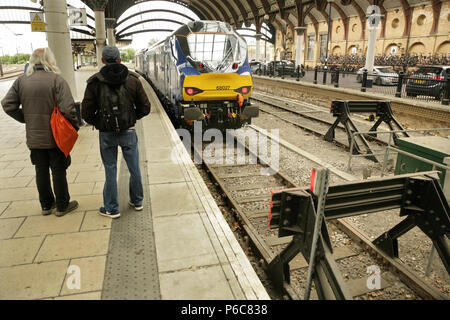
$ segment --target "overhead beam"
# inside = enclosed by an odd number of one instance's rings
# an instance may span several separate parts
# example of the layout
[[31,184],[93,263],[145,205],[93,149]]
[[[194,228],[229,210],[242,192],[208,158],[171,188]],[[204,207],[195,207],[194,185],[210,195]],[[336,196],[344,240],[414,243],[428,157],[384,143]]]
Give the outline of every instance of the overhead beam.
[[[267,9],[264,7],[265,9],[264,8],[265,13],[262,15],[260,15],[261,19],[265,14],[269,15],[271,20],[273,20],[273,16],[281,12],[280,11],[279,9],[276,9],[272,11],[270,11],[270,5]],[[284,7],[284,10],[285,12],[290,11],[295,11],[297,7],[295,6],[297,5],[292,5]],[[305,2],[304,1],[303,5],[309,5],[315,2],[312,0],[310,0]],[[263,7],[264,5],[264,0],[262,0],[260,1],[263,3]]]
[[312,22],[315,29],[316,38],[317,38],[319,26],[318,24],[319,24],[316,18],[309,12],[307,15],[310,19]]
[[205,17],[209,20],[218,20],[219,18],[215,16],[216,12],[208,5],[209,6],[203,6],[203,4],[197,3],[194,7],[198,10],[203,13]]
[[407,36],[410,32],[411,27],[412,9],[410,6],[408,1],[406,0],[401,0],[401,3],[403,11],[405,18],[405,26],[403,36]]
[[285,20],[287,17],[286,18],[285,5],[285,0],[276,0],[278,6],[281,19]]
[[6,21],[6,20],[4,21],[0,20],[0,24],[31,24],[31,22],[29,21],[22,21],[16,20]]
[[342,9],[336,2],[332,2],[332,6],[338,13],[343,22],[344,26],[344,39],[347,40],[348,40],[349,19],[348,17]]
[[432,5],[433,17],[433,22],[430,34],[434,34],[438,33],[439,19],[442,7],[442,1],[438,0],[433,0],[431,1]]
[[[240,0],[232,0],[235,5],[239,10],[240,12],[244,23],[246,23],[248,19],[248,15],[247,11],[243,5]],[[233,6],[229,6],[230,10],[232,7]]]
[[270,14],[270,9],[271,7],[269,3],[268,4],[268,0],[260,0],[263,6],[264,12],[264,14]]
[[384,1],[385,0],[376,0],[375,3],[375,4],[379,6],[381,15],[383,15],[384,18],[381,21],[381,31],[380,36],[381,38],[385,38],[386,25],[387,19],[387,12],[384,6],[383,7]]
[[141,11],[137,13],[131,15],[122,20],[118,23],[117,22],[116,27],[120,26],[123,23],[137,16],[142,15],[148,13],[157,12],[161,12],[172,13],[177,15],[182,16],[192,21],[194,21],[194,19],[182,13],[177,12],[172,10],[162,9],[150,9],[152,10],[147,10]]
[[246,0],[250,8],[253,15],[254,21],[255,21],[256,33],[259,34],[261,33],[261,21],[259,17],[259,11],[256,6],[253,0]]
[[231,23],[231,19],[229,16],[219,4],[214,0],[195,0],[195,2],[199,2],[200,3],[211,10],[217,18],[215,19]]
[[[88,31],[82,29],[74,28],[76,27],[71,27],[70,30],[76,32],[87,35],[93,37],[95,37],[95,33],[94,35]],[[94,40],[93,38],[92,40]]]
[[[306,11],[303,13],[305,18],[307,16],[311,21],[315,29],[316,36],[318,33],[318,22],[316,18],[310,13],[312,12],[306,12]],[[292,15],[296,16],[296,17],[298,21],[298,17],[294,14]]]
[[43,9],[38,8],[34,7],[16,6],[0,6],[0,10],[8,10],[6,9],[15,10],[21,10],[32,11],[36,11],[43,12]]
[[118,36],[118,40],[122,39],[135,34],[150,32],[170,32],[170,33],[174,31],[175,30],[165,29],[146,29],[142,30],[139,30],[124,34],[119,37]]
[[297,16],[296,14],[297,20],[297,25],[298,27],[302,27],[305,25],[304,20],[304,14],[303,10],[304,8],[302,0],[296,0],[296,10]]
[[225,20],[222,20],[229,23],[232,23],[232,19],[234,20],[234,24],[237,26],[238,25],[238,21],[237,14],[233,11],[230,10],[231,18],[230,16],[226,11],[222,5],[222,3],[220,4],[216,1],[221,1],[219,0],[196,0],[199,1],[203,1],[203,2],[207,1],[209,2],[221,13]]
[[116,34],[118,36],[124,33],[125,31],[130,29],[138,25],[150,22],[167,22],[174,23],[180,25],[184,24],[182,22],[170,19],[145,19],[147,20],[143,20],[136,23],[134,23],[126,27]]
[[[233,6],[229,4],[224,3],[222,0],[209,0],[212,2],[218,2],[221,4],[217,4],[221,9],[222,10],[225,12],[225,8],[229,11],[232,17],[235,22],[236,26],[239,26],[238,14],[236,12]],[[230,22],[229,20],[228,22]]]
[[351,4],[357,12],[358,15],[360,20],[362,29],[361,34],[361,38],[363,41],[365,37],[366,23],[366,17],[365,13],[362,9],[356,2],[357,1],[351,1]]

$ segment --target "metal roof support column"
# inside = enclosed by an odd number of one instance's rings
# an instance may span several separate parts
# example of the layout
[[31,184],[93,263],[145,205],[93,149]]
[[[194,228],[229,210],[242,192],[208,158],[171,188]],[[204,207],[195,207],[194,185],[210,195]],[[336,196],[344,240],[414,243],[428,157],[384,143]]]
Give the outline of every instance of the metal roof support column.
[[373,72],[375,56],[376,43],[377,37],[378,28],[380,21],[380,15],[374,14],[372,14],[372,15],[368,17],[369,35],[367,51],[366,58],[365,68],[369,73],[370,74]]
[[106,40],[105,19],[105,11],[102,9],[96,9],[95,11],[94,9],[95,15],[96,39],[97,66],[100,68],[102,67],[102,51],[106,44]]
[[[297,34],[297,38],[296,55],[296,66],[300,66],[304,61],[304,55],[302,55],[304,39],[304,34],[306,30],[306,27],[296,27],[295,30]],[[303,60],[302,58],[303,56]]]
[[260,45],[261,39],[263,35],[261,34],[257,34],[255,35],[256,39],[256,61],[260,61]]
[[44,9],[46,24],[46,31],[49,47],[53,52],[56,58],[57,64],[61,71],[61,76],[67,81],[74,99],[77,100],[77,92],[74,73],[74,65],[70,35],[68,24],[67,4],[65,0],[44,0]]
[[116,46],[115,29],[116,18],[107,18],[105,19],[106,23],[107,33],[108,45],[111,46]]

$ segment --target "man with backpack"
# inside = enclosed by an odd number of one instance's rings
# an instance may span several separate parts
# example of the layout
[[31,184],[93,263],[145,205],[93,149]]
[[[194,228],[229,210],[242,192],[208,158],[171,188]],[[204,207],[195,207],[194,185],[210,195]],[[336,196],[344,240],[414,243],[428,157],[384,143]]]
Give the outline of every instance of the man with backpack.
[[87,123],[95,126],[99,131],[100,150],[106,178],[103,193],[104,206],[100,208],[99,214],[107,217],[114,218],[120,218],[117,185],[117,162],[118,146],[121,147],[123,156],[127,164],[130,173],[129,190],[129,204],[137,211],[143,210],[143,189],[139,162],[138,139],[134,126],[136,121],[149,114],[151,106],[147,96],[137,74],[128,70],[121,62],[120,52],[116,47],[108,46],[103,49],[102,56],[102,61],[105,65],[100,71],[87,80],[87,85],[82,105],[82,117]]

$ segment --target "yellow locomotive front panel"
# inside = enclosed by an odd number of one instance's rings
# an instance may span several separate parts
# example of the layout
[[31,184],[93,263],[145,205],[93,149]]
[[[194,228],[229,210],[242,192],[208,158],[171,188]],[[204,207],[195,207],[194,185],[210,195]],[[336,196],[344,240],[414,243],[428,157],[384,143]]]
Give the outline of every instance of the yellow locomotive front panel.
[[183,100],[187,102],[194,101],[194,102],[209,101],[236,100],[237,96],[242,95],[246,100],[250,98],[252,90],[252,79],[251,75],[241,75],[237,73],[205,73],[203,74],[186,76],[183,85]]

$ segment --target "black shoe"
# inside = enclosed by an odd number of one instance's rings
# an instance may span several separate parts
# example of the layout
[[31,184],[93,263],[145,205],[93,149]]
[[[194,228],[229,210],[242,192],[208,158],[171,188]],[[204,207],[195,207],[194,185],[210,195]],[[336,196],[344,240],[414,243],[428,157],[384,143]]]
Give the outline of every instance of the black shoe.
[[51,214],[52,214],[53,209],[57,208],[56,207],[56,205],[54,202],[50,208],[42,208],[42,214],[43,216],[47,216]]
[[58,211],[58,209],[55,213],[56,216],[61,217],[73,211],[78,208],[79,205],[77,201],[72,201],[68,204],[67,208],[63,211]]
[[113,219],[118,218],[120,217],[120,213],[116,212],[118,213],[113,213],[107,212],[105,208],[103,207],[102,206],[99,210],[99,214],[106,217],[113,218]]

